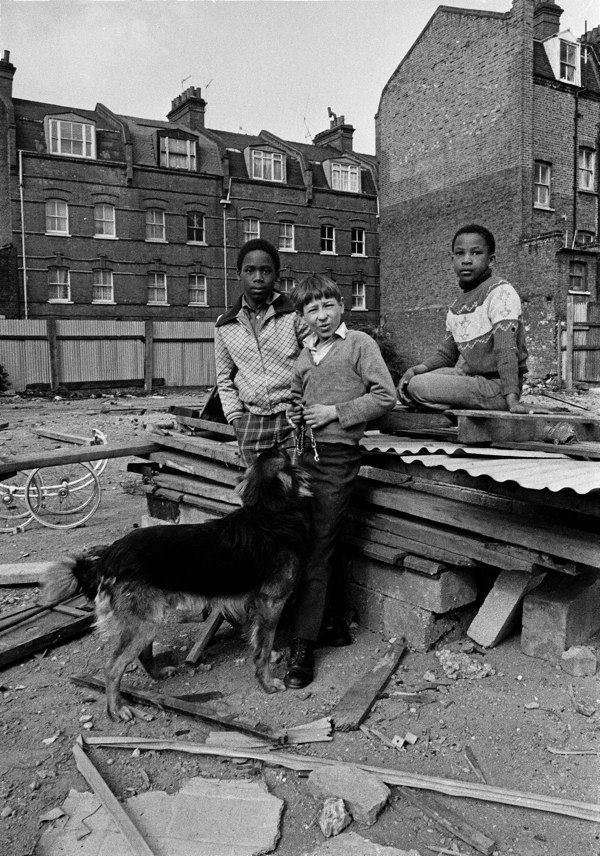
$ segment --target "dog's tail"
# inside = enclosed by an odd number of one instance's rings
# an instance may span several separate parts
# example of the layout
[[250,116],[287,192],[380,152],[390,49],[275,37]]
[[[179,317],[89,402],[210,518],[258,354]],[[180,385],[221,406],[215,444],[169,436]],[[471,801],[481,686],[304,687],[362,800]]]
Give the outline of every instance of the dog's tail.
[[39,604],[43,606],[50,606],[72,596],[80,589],[92,601],[96,595],[99,583],[99,576],[96,559],[85,556],[78,557],[68,557],[51,565],[46,571],[42,583]]

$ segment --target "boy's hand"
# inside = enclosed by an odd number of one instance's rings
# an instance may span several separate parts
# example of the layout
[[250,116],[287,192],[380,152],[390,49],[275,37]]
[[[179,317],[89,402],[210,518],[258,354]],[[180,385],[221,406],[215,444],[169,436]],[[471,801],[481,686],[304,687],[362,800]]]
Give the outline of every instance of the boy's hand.
[[505,398],[509,412],[514,413],[529,413],[528,409],[525,405],[521,403],[518,396],[514,393],[509,393]]
[[298,403],[291,403],[286,410],[286,418],[289,424],[296,428],[301,424],[303,417],[303,412],[302,405]]
[[314,404],[304,408],[303,414],[306,424],[313,429],[317,429],[322,427],[337,419],[337,411],[335,405],[330,405]]
[[427,372],[427,367],[423,364],[418,364],[408,368],[403,375],[398,385],[398,392],[400,400],[405,404],[409,404],[412,403],[410,398],[407,394],[407,388],[410,381],[415,375]]

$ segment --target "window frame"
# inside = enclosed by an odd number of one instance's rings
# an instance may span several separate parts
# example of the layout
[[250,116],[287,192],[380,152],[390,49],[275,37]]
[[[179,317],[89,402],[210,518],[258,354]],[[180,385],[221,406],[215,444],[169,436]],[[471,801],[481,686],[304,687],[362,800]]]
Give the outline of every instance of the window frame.
[[[594,245],[598,242],[597,233],[592,230],[587,230],[577,229],[576,245],[584,248],[589,246]],[[584,238],[582,241],[582,237]]]
[[[250,156],[250,176],[252,180],[267,181],[277,183],[286,183],[286,157],[284,153],[280,152],[266,151],[262,149],[251,149]],[[275,165],[276,159],[280,166],[281,174],[280,178],[275,178]],[[265,168],[266,164],[270,164],[271,177],[265,176]]]
[[[579,45],[565,39],[559,39],[559,50],[558,54],[559,68],[559,79],[564,82],[577,86],[578,75]],[[569,50],[574,52],[574,61],[570,63],[568,55]],[[572,69],[572,77],[565,73],[566,69]],[[563,46],[565,49],[566,58],[563,58]]]
[[[364,280],[353,280],[351,288],[351,311],[367,311],[366,290],[366,285]],[[359,298],[361,305],[355,305]]]
[[[360,165],[335,161],[331,163],[331,188],[336,191],[348,193],[360,193],[361,186],[360,177]],[[345,175],[347,186],[343,187]]]
[[[66,200],[58,198],[45,199],[45,234],[59,236],[68,237],[70,236],[69,225],[69,218],[68,203]],[[65,229],[52,229],[48,227],[49,218],[56,220],[64,220],[65,224]],[[64,205],[64,216],[57,213],[49,213],[49,206],[53,204],[59,205]]]
[[[253,239],[260,238],[261,223],[259,218],[252,217],[245,217],[243,220],[243,233],[244,243]],[[254,231],[250,224],[256,224],[256,234]]]
[[[197,172],[197,143],[196,139],[173,137],[164,134],[159,137],[159,166],[168,169],[176,169],[191,172]],[[169,147],[169,143],[178,144],[186,144],[186,153],[178,152],[170,152]],[[186,166],[176,166],[170,163],[170,158],[185,158],[187,163]]]
[[[571,260],[569,263],[569,290],[579,292],[587,292],[588,288],[588,279],[589,271],[587,262],[579,260]],[[575,272],[576,267],[581,269],[581,274]]]
[[[76,157],[88,160],[96,160],[96,129],[95,124],[71,119],[48,117],[48,149],[50,154],[68,157]],[[83,153],[79,154],[62,150],[62,140],[76,141],[74,137],[61,136],[61,125],[81,126],[83,130],[82,133],[82,147],[84,150],[89,142],[89,154]],[[89,128],[89,140],[85,139]],[[56,126],[56,134],[53,133],[54,126]],[[55,149],[54,145],[55,140],[57,145]]]
[[[279,221],[278,252],[296,252],[295,243],[295,224],[291,221]],[[283,245],[282,242],[288,241],[289,245],[287,246]]]
[[[149,271],[146,278],[147,286],[147,300],[146,305],[164,306],[168,306],[168,290],[167,273],[160,271]],[[157,277],[161,277],[164,284],[164,300],[150,300],[150,292],[151,288],[158,289],[157,282]],[[154,286],[150,282],[153,277],[154,281]]]
[[[351,227],[351,255],[357,257],[366,257],[366,231],[364,227]],[[361,233],[361,236],[360,240],[354,233]],[[362,252],[356,249],[359,245],[362,246]]]
[[[94,268],[92,271],[92,283],[93,287],[92,296],[92,304],[101,305],[115,305],[114,292],[114,285],[113,270],[106,268]],[[96,296],[96,288],[110,288],[110,298],[101,298]],[[109,283],[101,282],[96,282],[96,277],[99,273],[101,280],[104,275],[109,275]]]
[[[296,278],[292,276],[280,276],[278,283],[278,291],[283,294],[289,295],[294,289],[297,285]],[[284,283],[291,283],[291,286],[287,291],[284,287]]]
[[[596,182],[596,152],[594,148],[590,146],[580,146],[578,153],[578,190],[588,192],[595,192]],[[586,175],[589,177],[590,187],[582,181]],[[586,157],[590,160],[586,164]]]
[[[48,267],[48,294],[50,294],[50,288],[53,286],[60,287],[66,285],[67,293],[67,297],[52,297],[48,296],[47,302],[55,304],[72,304],[70,276],[70,268],[64,265],[52,265]],[[51,273],[61,271],[66,272],[66,282],[51,282]]]
[[[113,240],[117,238],[116,231],[116,210],[114,204],[101,202],[94,205],[94,238],[108,240]],[[97,217],[97,208],[110,209],[112,210],[112,220]],[[98,222],[103,223],[112,223],[113,232],[109,233],[98,232]]]
[[[208,300],[208,286],[206,274],[196,273],[192,273],[188,275],[188,305],[191,306],[207,307],[209,305]],[[204,301],[197,301],[191,300],[192,284],[192,280],[196,280],[196,289],[197,287],[197,282],[199,279],[203,280]]]
[[[540,210],[553,210],[551,206],[552,190],[552,163],[541,160],[535,160],[534,165],[533,186],[534,190],[533,201],[533,207]],[[547,204],[538,201],[538,188],[546,188],[547,192]],[[547,169],[548,173],[548,178],[547,183],[538,179],[537,172],[538,166],[540,169]]]
[[[206,232],[205,215],[203,212],[194,210],[186,212],[186,226],[187,244],[194,245],[199,245],[206,246]],[[190,238],[190,231],[194,231],[201,228],[202,239],[198,240],[194,238]],[[201,227],[197,225],[190,225],[190,218],[201,218]]]
[[[321,224],[320,229],[320,254],[329,255],[337,255],[336,250],[336,229],[334,225],[330,224]],[[328,236],[327,232],[323,230],[331,230],[331,236]],[[327,249],[325,248],[330,242],[332,249]]]
[[[145,242],[162,243],[167,243],[166,234],[166,223],[165,210],[157,207],[151,207],[146,209],[145,216],[146,233]],[[156,237],[149,237],[149,227],[156,229],[156,228],[162,226],[162,238]],[[160,223],[150,221],[149,217],[160,213],[162,222]]]

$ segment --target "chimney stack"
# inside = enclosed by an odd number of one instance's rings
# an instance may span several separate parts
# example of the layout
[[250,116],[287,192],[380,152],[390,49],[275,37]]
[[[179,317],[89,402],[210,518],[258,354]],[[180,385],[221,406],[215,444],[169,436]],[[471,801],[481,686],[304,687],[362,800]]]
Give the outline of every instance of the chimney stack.
[[167,115],[167,119],[171,122],[177,122],[185,125],[194,131],[200,131],[204,129],[205,125],[205,114],[206,102],[201,96],[201,88],[190,86],[181,94],[172,101],[172,107],[170,111]]
[[582,44],[586,44],[591,45],[597,48],[600,48],[600,25],[588,31],[581,38]]
[[345,117],[342,115],[338,117],[329,107],[328,112],[330,119],[330,128],[316,135],[313,140],[313,144],[317,146],[331,146],[344,153],[353,151],[353,135],[355,128],[351,125],[345,123]]
[[536,4],[534,9],[533,26],[533,34],[535,39],[543,40],[557,34],[560,30],[560,18],[564,10],[552,0],[536,0]]
[[13,80],[16,68],[10,61],[10,54],[8,50],[5,50],[2,58],[0,61],[0,97],[9,105],[12,101],[12,90]]

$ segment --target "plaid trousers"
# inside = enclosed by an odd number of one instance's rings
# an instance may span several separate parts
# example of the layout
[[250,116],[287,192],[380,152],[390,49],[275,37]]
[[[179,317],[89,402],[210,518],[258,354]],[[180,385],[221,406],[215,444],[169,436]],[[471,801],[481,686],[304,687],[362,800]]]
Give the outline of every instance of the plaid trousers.
[[236,424],[236,433],[242,464],[246,467],[252,464],[260,452],[273,447],[286,449],[291,453],[294,448],[294,429],[288,424],[284,411],[271,415],[258,415],[246,411]]

